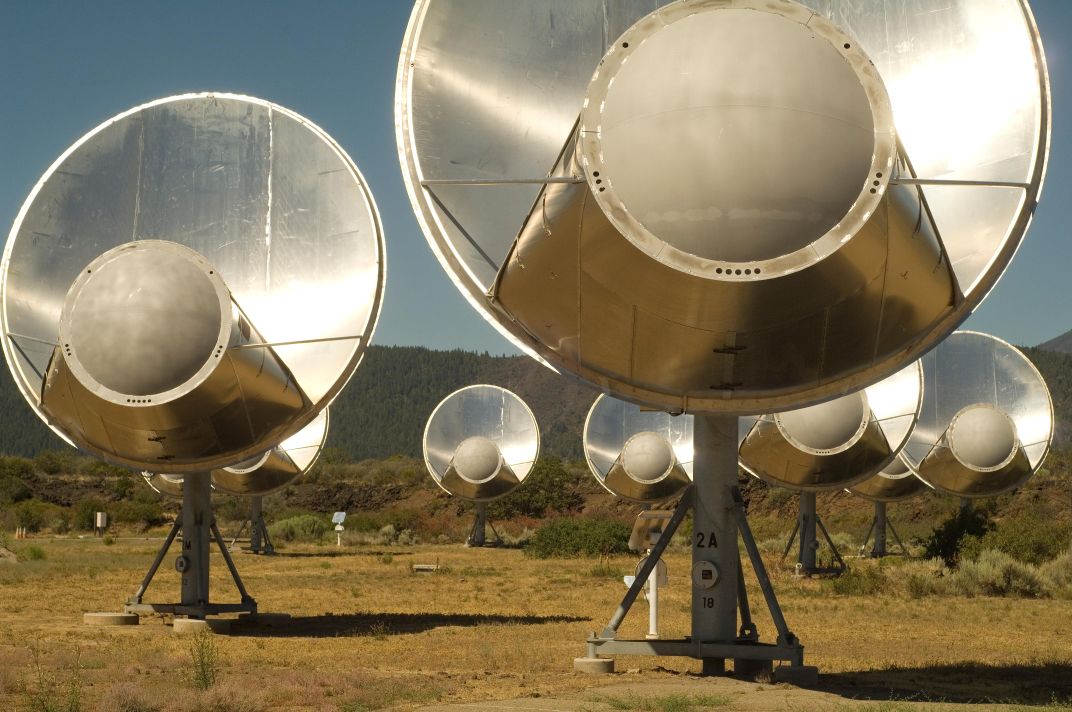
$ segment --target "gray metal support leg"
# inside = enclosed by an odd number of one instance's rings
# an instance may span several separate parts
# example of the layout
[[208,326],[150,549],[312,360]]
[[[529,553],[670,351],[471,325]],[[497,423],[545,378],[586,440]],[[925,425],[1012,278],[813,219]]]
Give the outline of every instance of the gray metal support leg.
[[877,501],[874,506],[875,511],[874,520],[874,545],[871,552],[871,557],[876,558],[887,556],[887,502]]
[[486,541],[487,507],[486,503],[478,502],[475,506],[474,523],[468,540],[467,545],[473,547],[483,547]]
[[[735,641],[737,634],[739,556],[737,542],[737,527],[733,494],[737,481],[737,448],[738,426],[736,416],[712,415],[696,415],[694,420],[694,521],[692,545],[693,563],[692,639],[697,643],[717,642],[728,643]],[[703,674],[718,674],[725,671],[725,659],[703,657]]]
[[256,603],[246,590],[239,574],[222,536],[214,520],[211,525],[211,532],[219,548],[234,582],[240,594],[241,598],[243,604],[247,604],[252,606],[252,612],[256,613]]
[[263,498],[259,496],[250,497],[250,505],[251,509],[250,516],[251,527],[250,542],[250,549],[252,553],[257,554],[262,553],[263,537]]
[[128,601],[128,604],[142,604],[144,596],[168,551],[172,545],[177,535],[181,528],[181,513],[173,524],[162,546],[159,550],[150,568],[136,592]]
[[817,550],[818,546],[816,518],[817,513],[816,502],[816,494],[812,492],[802,492],[799,497],[798,527],[800,536],[800,540],[798,562],[803,573],[810,574],[817,570]]
[[689,487],[683,494],[672,516],[655,545],[650,551],[643,565],[637,573],[632,584],[601,635],[605,639],[614,639],[619,628],[651,574],[654,570],[685,516],[692,507],[693,497],[692,487]]
[[182,514],[182,553],[175,565],[181,576],[181,605],[191,607],[205,607],[209,600],[209,555],[212,537],[211,529],[212,519],[210,478],[208,473],[187,474],[184,478]]

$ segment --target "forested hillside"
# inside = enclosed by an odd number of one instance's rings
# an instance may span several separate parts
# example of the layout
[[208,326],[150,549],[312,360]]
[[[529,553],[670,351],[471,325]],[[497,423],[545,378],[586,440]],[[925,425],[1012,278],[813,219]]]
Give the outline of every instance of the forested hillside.
[[[433,408],[441,399],[458,388],[478,383],[496,384],[517,392],[532,407],[541,428],[544,452],[570,459],[581,458],[581,432],[585,415],[597,393],[564,376],[557,375],[527,357],[499,357],[464,351],[434,351],[417,347],[392,347],[372,346],[358,371],[332,407],[329,445],[338,457],[357,461],[394,455],[420,456],[423,427]],[[68,447],[33,415],[6,373],[0,374],[0,453],[30,457],[41,451]],[[1063,450],[1072,444],[1072,354],[1033,348],[1024,349],[1045,377],[1053,396],[1058,426],[1055,446]]]
[[[420,457],[424,422],[441,399],[460,387],[484,382],[514,390],[530,405],[540,423],[544,452],[570,458],[580,457],[580,434],[585,415],[597,393],[553,372],[527,357],[498,357],[463,351],[433,351],[425,348],[372,346],[352,379],[333,405],[328,445],[354,460],[385,457],[398,454]],[[70,448],[35,417],[17,390],[5,367],[0,375],[0,453],[30,457],[41,451]]]

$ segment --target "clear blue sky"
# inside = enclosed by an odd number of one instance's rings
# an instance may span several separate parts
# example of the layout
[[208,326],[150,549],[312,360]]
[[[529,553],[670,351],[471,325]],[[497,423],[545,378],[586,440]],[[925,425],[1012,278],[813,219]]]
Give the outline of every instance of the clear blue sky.
[[[366,0],[221,2],[0,0],[0,234],[5,236],[31,186],[58,155],[77,138],[114,114],[151,99],[192,91],[227,91],[253,95],[282,104],[310,118],[331,134],[353,156],[372,187],[384,220],[388,244],[389,287],[375,342],[517,353],[457,293],[428,249],[410,209],[397,163],[393,125],[393,90],[399,47],[412,5],[405,0]],[[1053,89],[1055,118],[1050,170],[1045,194],[1031,232],[1004,279],[967,325],[1021,344],[1034,345],[1072,328],[1072,315],[1064,310],[1072,303],[1072,241],[1067,237],[1072,183],[1072,6],[1071,0],[1033,0],[1048,54]]]

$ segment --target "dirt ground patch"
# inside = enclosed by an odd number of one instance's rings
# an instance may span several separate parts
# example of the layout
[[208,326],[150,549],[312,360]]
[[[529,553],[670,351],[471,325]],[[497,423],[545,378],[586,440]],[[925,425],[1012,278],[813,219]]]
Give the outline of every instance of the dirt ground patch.
[[[807,661],[823,672],[818,690],[698,678],[696,661],[621,658],[616,676],[590,677],[572,672],[572,659],[583,653],[586,634],[602,627],[625,591],[620,578],[635,567],[634,559],[548,561],[528,559],[518,550],[470,550],[457,546],[355,548],[309,547],[287,549],[274,557],[237,556],[239,568],[263,611],[291,613],[288,624],[213,639],[219,682],[204,692],[195,685],[192,643],[156,619],[128,629],[91,629],[81,625],[82,612],[117,610],[139,582],[159,542],[124,538],[110,547],[100,540],[34,539],[46,557],[0,567],[0,709],[31,710],[37,698],[78,699],[81,710],[190,711],[441,709],[450,704],[476,710],[643,710],[685,712],[713,709],[879,710],[889,712],[919,708],[991,710],[1072,709],[1072,603],[1068,601],[945,597],[916,599],[888,596],[836,596],[827,582],[798,580],[776,571],[775,582],[791,627],[805,644]],[[664,637],[684,635],[689,621],[688,552],[668,556],[671,584],[662,596]],[[165,603],[177,595],[178,579],[166,564],[146,599]],[[213,557],[213,592],[218,600],[236,600],[220,558]],[[641,637],[647,628],[643,606],[625,622],[622,637]],[[411,564],[439,562],[437,574],[414,574]],[[769,639],[774,625],[757,612],[760,633]]]

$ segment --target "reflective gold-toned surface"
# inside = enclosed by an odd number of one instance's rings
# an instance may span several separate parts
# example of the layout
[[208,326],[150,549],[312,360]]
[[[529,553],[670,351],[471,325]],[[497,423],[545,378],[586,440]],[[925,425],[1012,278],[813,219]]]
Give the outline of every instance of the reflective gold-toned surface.
[[[829,399],[880,380],[924,353],[963,320],[995,284],[1023,238],[1040,190],[1049,142],[1049,89],[1041,47],[1027,3],[1020,0],[876,0],[872,2],[817,0],[795,3],[562,0],[420,0],[415,6],[399,65],[396,118],[400,158],[414,208],[431,246],[460,290],[494,324],[525,350],[620,397],[673,411],[769,413]],[[709,152],[720,132],[674,131],[660,137],[658,122],[606,154],[607,165],[595,166],[603,126],[585,123],[583,114],[636,105],[641,121],[651,106],[618,101],[630,81],[644,87],[644,45],[674,22],[659,23],[682,8],[703,12],[776,12],[791,18],[814,11],[817,38],[847,37],[833,49],[868,57],[889,100],[899,145],[892,171],[876,171],[864,195],[879,201],[845,243],[782,268],[704,264],[714,258],[769,259],[767,251],[747,254],[697,244],[696,225],[724,220],[739,208],[741,223],[757,218],[747,195],[726,206],[706,188],[692,196],[689,192],[736,162],[701,161],[714,173],[694,172],[693,159],[732,153],[754,141],[757,159],[765,157],[764,135],[739,134],[724,152]],[[685,99],[666,120],[705,123],[700,96],[720,74],[666,42],[665,54],[696,86],[668,81],[634,93],[640,102]],[[780,214],[808,221],[812,214],[792,207],[813,188],[793,181],[821,175],[827,165],[814,162],[815,174],[767,175],[766,184],[787,190]],[[803,157],[802,136],[823,136],[821,129],[799,125],[799,132],[771,128],[765,138],[792,156]],[[632,78],[600,94],[597,69],[617,78],[615,51],[634,57]],[[640,174],[630,164],[659,166],[673,158],[681,167]],[[775,60],[757,29],[758,42],[742,51]],[[758,63],[741,61],[730,73],[744,78]],[[750,186],[752,175],[729,176],[725,185]],[[660,244],[685,246],[671,261]],[[823,63],[800,49],[819,77]],[[737,125],[726,115],[715,123],[728,131]],[[813,242],[789,232],[787,245]],[[580,118],[583,135],[571,144]],[[694,152],[680,146],[699,139]]]
[[539,429],[531,410],[516,394],[497,386],[475,385],[460,389],[444,398],[433,411],[427,422],[423,439],[423,451],[426,466],[434,482],[450,494],[474,501],[489,501],[505,495],[523,483],[530,473],[539,453]]
[[851,493],[871,501],[892,502],[906,500],[928,491],[928,486],[908,466],[902,457],[898,456],[894,461],[881,472],[869,479],[848,489]]
[[925,380],[923,405],[919,422],[903,452],[906,461],[926,482],[941,492],[959,497],[983,497],[996,495],[1019,486],[1041,466],[1049,450],[1054,430],[1053,404],[1046,383],[1036,368],[1020,351],[997,337],[976,332],[957,331],[922,359]]
[[792,413],[784,413],[740,419],[739,461],[742,468],[773,485],[801,491],[825,491],[846,488],[865,482],[890,465],[909,438],[917,419],[923,398],[923,374],[919,361],[860,393],[852,394]]
[[[231,467],[211,471],[212,486],[217,492],[240,496],[264,496],[280,490],[296,480],[313,467],[322,451],[326,441],[329,423],[328,410],[324,409],[312,423],[271,450],[258,457]],[[182,498],[183,475],[165,474],[143,471],[142,475],[148,485],[159,493],[168,496]]]
[[[349,157],[320,128],[283,107],[250,97],[205,93],[161,99],[116,116],[77,141],[48,170],[23,205],[6,244],[2,269],[4,347],[6,360],[23,395],[38,414],[64,438],[103,457],[136,467],[157,468],[163,463],[180,472],[206,471],[250,458],[302,429],[339,392],[361,359],[378,316],[383,288],[383,240],[379,219],[370,192]],[[182,422],[147,403],[126,404],[107,383],[144,390],[146,383],[183,384],[194,353],[169,346],[168,320],[139,323],[133,311],[122,315],[119,341],[91,337],[114,327],[123,310],[93,308],[72,312],[73,348],[85,348],[86,361],[72,354],[73,373],[59,356],[61,314],[70,287],[95,258],[123,244],[164,240],[191,249],[209,264],[234,303],[233,323],[247,336],[226,343],[219,357],[233,373],[226,380],[213,371],[199,401],[190,394],[153,393],[157,399],[172,400]],[[107,348],[122,349],[124,339],[144,339],[131,363],[145,368],[124,373],[122,352],[110,363]],[[105,305],[108,289],[84,292],[87,303]],[[191,337],[183,345],[195,344],[198,336],[178,319],[174,331]]]
[[[693,458],[693,417],[688,415],[673,416],[661,411],[642,410],[639,406],[601,394],[588,411],[583,434],[583,447],[590,472],[603,487],[616,496],[634,501],[647,503],[661,501],[675,496],[691,482]],[[638,437],[658,438],[665,451],[639,453],[640,467],[625,459],[625,451],[630,444],[653,448],[657,444],[637,442]]]

